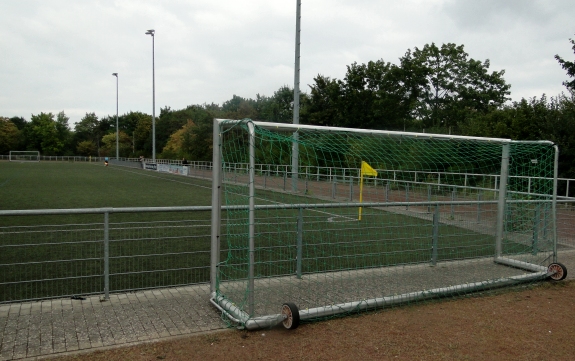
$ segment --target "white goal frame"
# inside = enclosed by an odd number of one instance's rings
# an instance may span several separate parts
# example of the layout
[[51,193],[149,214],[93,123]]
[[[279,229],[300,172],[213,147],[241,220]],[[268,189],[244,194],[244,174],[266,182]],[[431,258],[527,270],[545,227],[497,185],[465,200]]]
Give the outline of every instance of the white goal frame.
[[[552,166],[553,176],[552,193],[544,195],[544,201],[550,205],[552,234],[550,238],[552,248],[539,255],[545,261],[557,262],[557,241],[556,214],[557,190],[558,146],[548,141],[514,141],[507,139],[470,137],[432,134],[313,126],[307,125],[247,121],[245,138],[249,162],[246,186],[245,204],[223,207],[224,165],[222,155],[222,128],[235,126],[243,121],[236,120],[214,119],[213,146],[210,284],[210,302],[230,320],[249,330],[274,326],[285,321],[291,314],[293,305],[297,316],[297,320],[307,320],[427,299],[454,295],[525,282],[542,280],[555,273],[539,259],[533,259],[531,252],[523,258],[507,255],[502,251],[506,229],[506,209],[511,202],[528,203],[533,200],[513,200],[508,198],[508,181],[512,157],[511,144],[544,144],[553,150]],[[416,205],[417,202],[364,202],[301,204],[276,204],[256,205],[256,131],[256,127],[275,131],[294,132],[305,130],[329,132],[346,132],[360,134],[428,139],[438,138],[450,141],[467,140],[483,143],[496,143],[501,153],[497,199],[492,202],[496,205],[496,217],[492,226],[494,250],[490,257],[481,260],[525,272],[518,275],[508,274],[484,280],[465,280],[458,284],[447,284],[416,291],[397,294],[373,294],[366,298],[351,301],[343,300],[335,303],[314,305],[299,311],[293,302],[284,303],[280,314],[260,314],[255,311],[256,304],[262,302],[255,300],[256,288],[260,295],[269,279],[255,273],[256,235],[255,210],[272,209],[294,209],[306,207],[322,208],[353,207],[374,207]],[[247,277],[225,280],[234,287],[234,281],[240,289],[244,287],[245,302],[240,304],[220,290],[221,250],[221,240],[228,237],[222,229],[222,209],[229,210],[233,208],[246,210],[246,234],[241,234],[247,247],[244,255]],[[302,284],[298,263],[296,273],[281,278],[282,287],[295,288]],[[298,218],[297,241],[297,256],[294,262],[301,262],[301,222]],[[307,280],[315,281],[316,274],[307,275]],[[297,170],[291,170],[292,178],[298,179]],[[439,216],[433,216],[434,225],[439,221]],[[291,311],[284,314],[286,304]],[[421,205],[428,205],[434,202],[422,202]],[[274,282],[281,284],[278,277]],[[436,201],[436,206],[444,202]],[[337,274],[333,271],[330,276]]]
[[9,154],[9,161],[24,162],[39,162],[40,160],[40,152],[38,151],[10,151]]

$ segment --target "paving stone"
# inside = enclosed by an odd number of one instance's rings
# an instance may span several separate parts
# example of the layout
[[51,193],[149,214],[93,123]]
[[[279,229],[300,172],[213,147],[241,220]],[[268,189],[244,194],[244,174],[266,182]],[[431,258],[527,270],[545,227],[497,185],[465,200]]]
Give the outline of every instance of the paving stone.
[[[100,296],[90,296],[83,302],[67,299],[52,300],[0,306],[0,358],[4,360],[53,354],[76,350],[93,349],[106,346],[146,341],[173,336],[198,332],[204,330],[225,327],[217,312],[208,305],[209,287],[200,288],[192,286],[173,289],[160,289],[112,295],[109,301],[100,302]],[[204,313],[198,313],[197,309],[205,309]]]

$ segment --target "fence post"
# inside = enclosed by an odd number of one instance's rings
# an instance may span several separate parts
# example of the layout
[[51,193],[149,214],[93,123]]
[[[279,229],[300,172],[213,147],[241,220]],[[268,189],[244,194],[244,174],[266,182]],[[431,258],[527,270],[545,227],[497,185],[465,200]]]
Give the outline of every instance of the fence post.
[[299,280],[302,276],[302,257],[303,251],[302,253],[303,235],[303,208],[299,208],[298,218],[297,223],[297,240],[296,263],[296,275]]
[[534,217],[533,232],[532,253],[533,255],[537,255],[538,251],[538,236],[539,232],[540,214],[540,206],[538,203],[535,207]]
[[[406,202],[409,202],[409,183],[406,183],[406,188],[405,186],[406,192]],[[406,205],[406,210],[409,210],[409,205]]]
[[336,184],[335,180],[332,184],[332,198],[335,199],[336,197]]
[[431,262],[432,266],[435,266],[437,262],[438,252],[438,245],[439,223],[439,217],[440,219],[439,207],[440,206],[436,205],[435,206],[433,217],[432,241],[432,255]]
[[[427,192],[428,197],[426,198],[428,198],[428,202],[431,202],[431,185],[428,185]],[[427,211],[427,213],[431,213],[431,204],[428,204]]]
[[[451,202],[452,202],[454,202],[456,197],[456,188],[453,188],[452,191],[451,198]],[[454,218],[454,204],[452,203],[451,206],[450,218],[453,220]]]
[[283,182],[283,190],[286,191],[287,174],[286,171],[285,173],[284,171]]
[[350,191],[349,198],[350,202],[353,201],[353,178],[350,174],[349,178],[350,180]]
[[390,185],[388,181],[385,186],[385,202],[388,202],[389,200],[389,185]]
[[109,212],[105,211],[104,214],[104,299],[109,301]]
[[480,203],[482,199],[482,192],[478,192],[477,199],[478,200],[477,207],[477,223],[480,223],[481,215],[481,203]]

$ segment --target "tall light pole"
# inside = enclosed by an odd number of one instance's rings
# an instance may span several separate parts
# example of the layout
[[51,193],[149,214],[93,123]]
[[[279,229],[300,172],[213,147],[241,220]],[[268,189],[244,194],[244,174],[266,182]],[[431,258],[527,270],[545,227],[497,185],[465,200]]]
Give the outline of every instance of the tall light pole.
[[[296,27],[295,50],[294,79],[294,94],[293,117],[293,124],[299,124],[300,93],[300,44],[301,22],[301,0],[296,0]],[[299,148],[298,139],[299,139],[297,131],[293,135],[294,141],[292,145],[292,191],[297,192],[298,185],[299,159]]]
[[118,116],[118,73],[113,73],[112,75],[116,77],[116,91],[117,89],[116,96],[116,160],[119,160],[119,135]]
[[156,158],[155,135],[155,56],[154,51],[155,53],[154,46],[155,30],[151,29],[146,31],[145,35],[151,35],[152,39],[153,61],[153,103],[152,126],[152,160],[155,164]]

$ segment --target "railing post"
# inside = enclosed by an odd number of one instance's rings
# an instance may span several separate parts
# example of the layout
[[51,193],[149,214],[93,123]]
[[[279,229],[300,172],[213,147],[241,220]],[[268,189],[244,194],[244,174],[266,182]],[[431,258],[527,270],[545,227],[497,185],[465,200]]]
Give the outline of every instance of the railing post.
[[538,241],[540,217],[540,205],[536,204],[535,208],[534,217],[533,232],[532,249],[532,253],[533,255],[537,255],[538,251]]
[[332,198],[335,199],[336,197],[336,189],[337,183],[334,181],[332,184]]
[[477,199],[478,203],[477,204],[477,223],[480,223],[481,217],[481,203],[480,203],[482,199],[482,192],[478,192]]
[[109,301],[109,242],[109,213],[107,210],[104,214],[104,299]]
[[390,184],[388,181],[385,186],[385,202],[388,202],[389,200],[389,192]]
[[[427,198],[428,202],[431,202],[431,185],[428,185],[427,192],[427,196],[428,196]],[[428,204],[427,211],[427,213],[431,213],[431,204]]]
[[452,203],[451,206],[450,218],[453,220],[455,218],[454,215],[454,206],[453,202],[455,201],[456,195],[456,188],[454,188],[452,189],[451,200]]
[[[405,190],[406,188],[406,202],[409,202],[409,183],[406,183]],[[406,205],[406,210],[409,210],[409,205]]]
[[439,217],[440,219],[439,207],[440,206],[436,205],[435,206],[433,217],[432,240],[432,252],[431,263],[433,267],[437,264],[438,252],[438,246],[439,224]]
[[350,202],[353,201],[353,179],[351,175],[349,176],[350,182],[349,181],[350,185],[350,189],[349,198]]
[[301,280],[302,274],[302,257],[303,253],[302,249],[303,239],[303,208],[299,208],[297,224],[297,239],[296,262],[296,277]]

